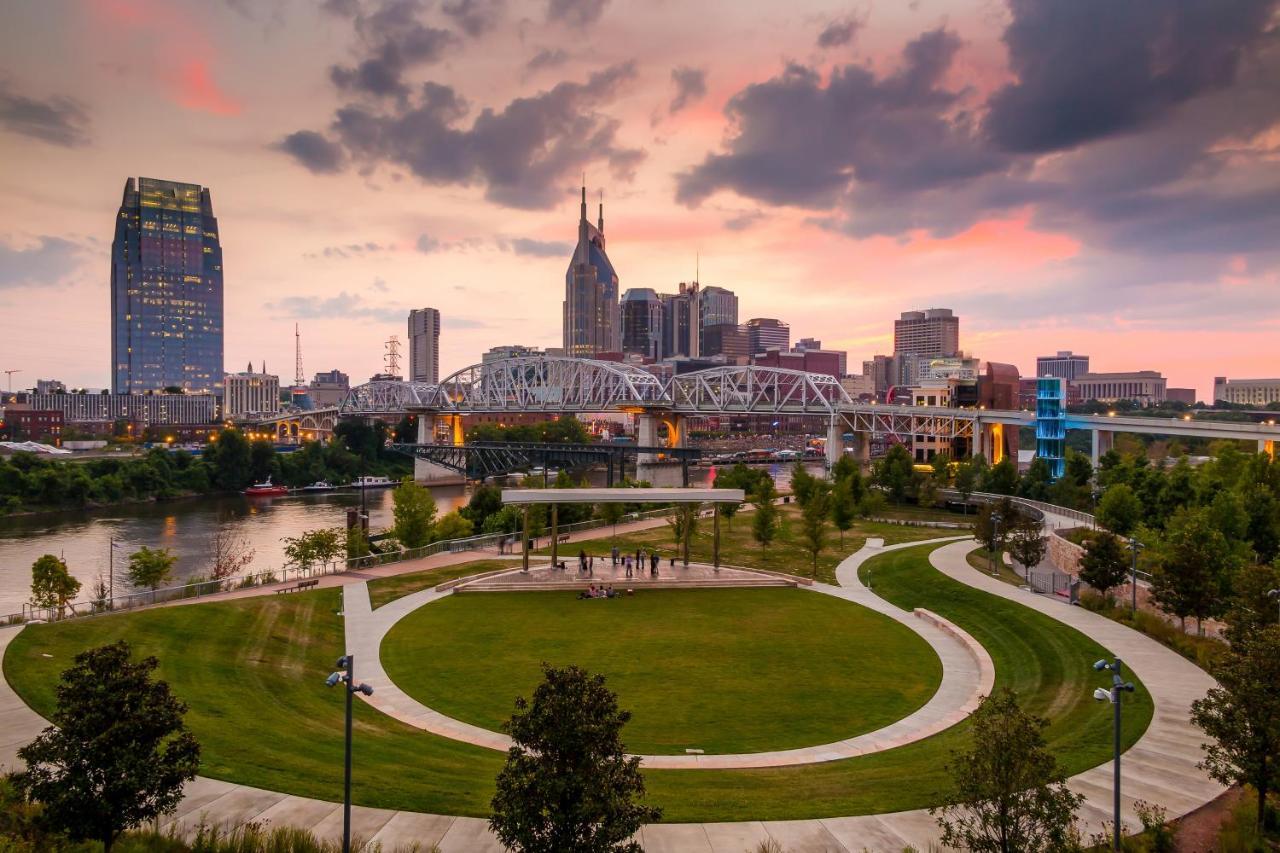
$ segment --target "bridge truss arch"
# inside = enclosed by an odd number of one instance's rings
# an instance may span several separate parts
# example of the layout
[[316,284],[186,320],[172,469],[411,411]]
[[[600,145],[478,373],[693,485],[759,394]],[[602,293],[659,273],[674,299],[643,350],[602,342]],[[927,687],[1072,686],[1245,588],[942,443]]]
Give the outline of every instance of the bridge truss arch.
[[442,399],[439,386],[435,384],[394,380],[375,380],[352,388],[339,407],[339,415],[386,414],[418,410],[442,408]]
[[548,356],[521,356],[470,366],[442,380],[439,387],[440,410],[463,412],[604,412],[638,406],[666,404],[663,385],[659,377],[632,365],[588,359]]
[[755,366],[724,366],[674,376],[667,388],[670,405],[678,412],[717,414],[736,413],[765,414],[808,414],[833,416],[853,405],[851,398],[836,378],[829,375],[779,368]]

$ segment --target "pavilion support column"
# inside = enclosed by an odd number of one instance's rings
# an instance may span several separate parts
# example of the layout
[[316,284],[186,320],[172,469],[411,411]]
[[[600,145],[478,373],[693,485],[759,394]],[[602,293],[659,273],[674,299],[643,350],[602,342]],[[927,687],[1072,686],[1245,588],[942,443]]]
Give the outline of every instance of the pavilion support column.
[[551,507],[551,559],[552,567],[555,568],[558,564],[558,504],[552,502]]
[[713,503],[713,569],[718,572],[720,564],[720,503]]
[[526,573],[529,571],[530,519],[530,506],[526,503],[523,508],[522,543],[522,571]]

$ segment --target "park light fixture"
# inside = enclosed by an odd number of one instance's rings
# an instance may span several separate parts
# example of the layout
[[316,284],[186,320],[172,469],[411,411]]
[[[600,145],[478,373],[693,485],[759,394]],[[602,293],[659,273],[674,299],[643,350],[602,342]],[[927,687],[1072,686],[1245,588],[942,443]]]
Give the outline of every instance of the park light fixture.
[[1122,676],[1123,670],[1122,660],[1118,657],[1109,662],[1104,659],[1096,661],[1093,666],[1094,671],[1110,671],[1112,675],[1112,685],[1110,689],[1099,687],[1093,693],[1094,700],[1111,702],[1113,709],[1113,738],[1114,746],[1113,767],[1114,771],[1113,790],[1113,851],[1121,851],[1122,824],[1121,815],[1121,722],[1122,696],[1124,692],[1135,692],[1135,685],[1131,682],[1125,682]]
[[1128,543],[1132,552],[1131,577],[1131,603],[1132,613],[1136,615],[1137,607],[1136,595],[1138,583],[1137,575],[1138,559],[1138,554],[1145,546],[1132,535],[1128,538]]
[[990,517],[993,525],[993,547],[989,552],[989,565],[991,576],[999,577],[999,573],[995,566],[995,551],[999,548],[1000,542],[1000,524],[1003,519],[1002,515],[998,512],[993,512]]
[[348,654],[339,658],[336,664],[337,669],[326,678],[326,685],[332,688],[342,683],[346,688],[345,746],[344,781],[343,842],[342,847],[343,853],[350,853],[351,823],[351,792],[353,695],[359,693],[367,697],[373,695],[373,688],[367,684],[354,682],[354,655]]

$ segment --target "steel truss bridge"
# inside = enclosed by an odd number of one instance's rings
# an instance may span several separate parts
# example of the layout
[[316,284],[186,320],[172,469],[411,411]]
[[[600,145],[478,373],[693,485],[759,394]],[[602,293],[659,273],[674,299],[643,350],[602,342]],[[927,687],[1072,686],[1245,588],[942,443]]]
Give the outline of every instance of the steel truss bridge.
[[600,465],[606,469],[606,486],[613,486],[615,469],[621,478],[627,456],[662,455],[681,464],[683,484],[688,486],[688,465],[698,460],[703,452],[699,449],[603,444],[565,444],[510,442],[472,442],[465,444],[392,444],[389,448],[459,473],[470,479],[479,480],[540,466],[546,471],[552,467],[571,468]]
[[[377,380],[353,388],[335,412],[335,416],[392,417],[407,414],[451,415],[540,413],[563,414],[619,412],[664,417],[747,415],[804,415],[824,417],[832,430],[841,429],[860,435],[882,434],[982,441],[984,433],[1035,424],[1034,412],[873,404],[853,401],[834,376],[761,366],[725,366],[677,375],[666,381],[632,364],[553,356],[523,356],[473,365],[434,383]],[[1260,448],[1273,452],[1280,425],[1186,419],[1068,415],[1065,427],[1104,433],[1124,432],[1255,440]],[[266,422],[286,420],[293,416],[283,415]]]

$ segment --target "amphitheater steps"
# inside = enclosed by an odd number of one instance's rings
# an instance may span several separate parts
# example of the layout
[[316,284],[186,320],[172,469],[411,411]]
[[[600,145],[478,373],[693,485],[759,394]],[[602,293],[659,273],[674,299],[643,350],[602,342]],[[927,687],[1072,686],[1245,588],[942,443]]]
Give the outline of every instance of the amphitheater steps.
[[768,588],[795,587],[796,583],[787,579],[763,577],[756,578],[735,578],[669,579],[622,581],[603,580],[598,582],[588,579],[580,581],[516,581],[506,582],[496,579],[492,581],[458,586],[454,590],[454,594],[488,592],[552,591],[576,592],[586,589],[593,584],[610,586],[619,591],[630,589],[638,591],[646,589]]

